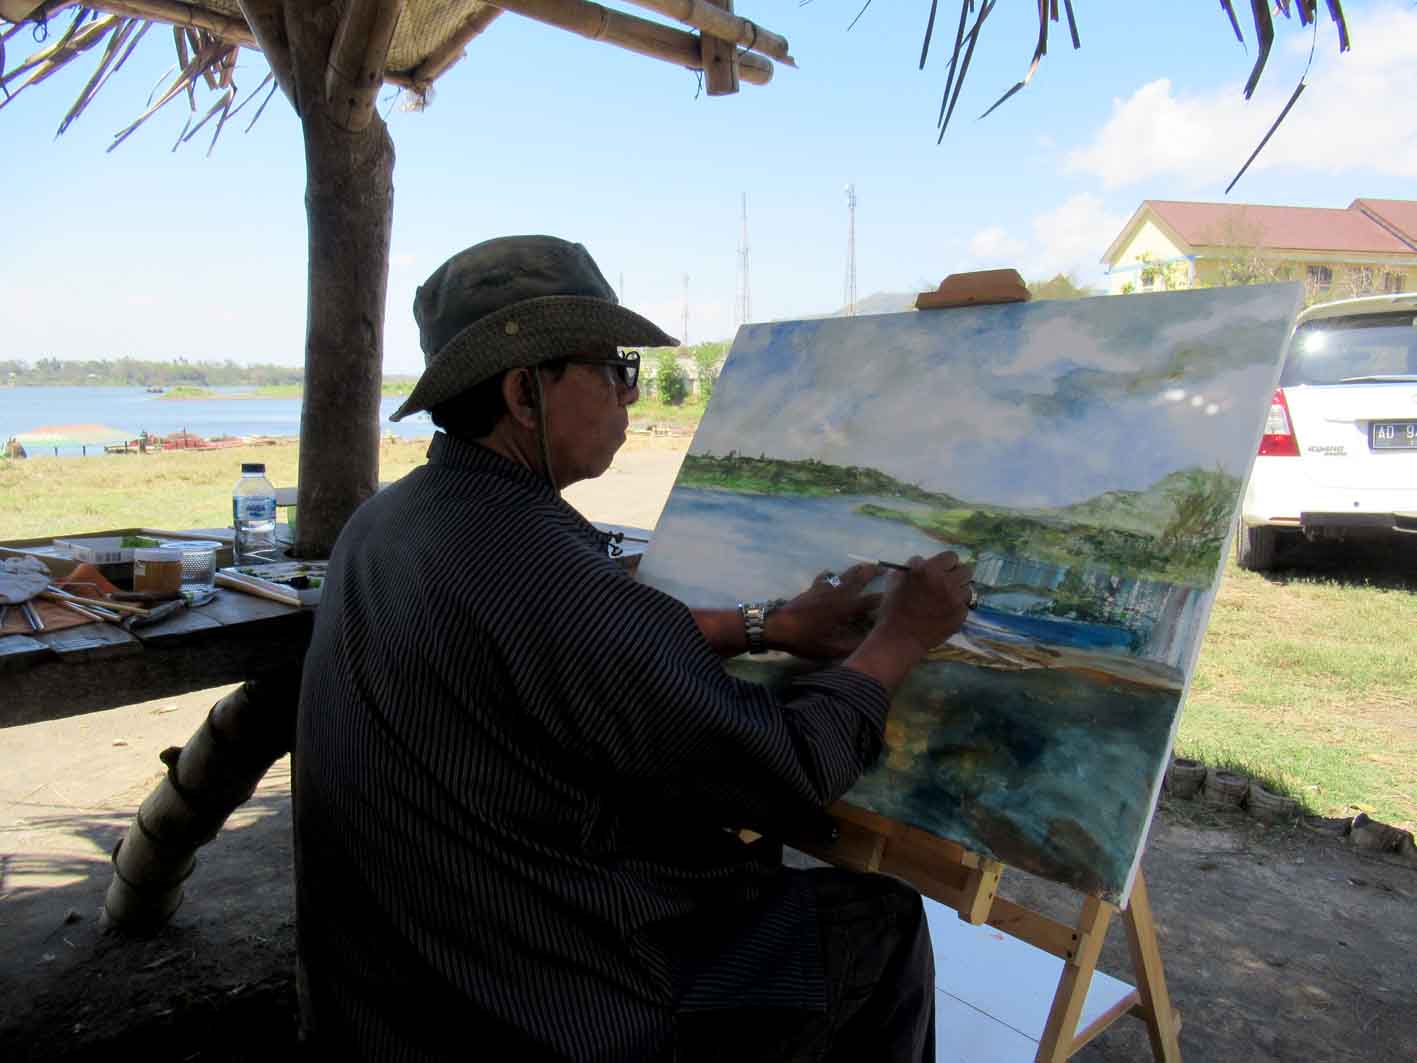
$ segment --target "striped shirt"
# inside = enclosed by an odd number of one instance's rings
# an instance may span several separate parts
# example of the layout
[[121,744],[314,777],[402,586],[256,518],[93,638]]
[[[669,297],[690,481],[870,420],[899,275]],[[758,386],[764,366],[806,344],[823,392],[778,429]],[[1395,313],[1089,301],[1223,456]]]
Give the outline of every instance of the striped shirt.
[[831,667],[798,680],[783,696],[730,677],[683,604],[634,580],[606,555],[606,538],[530,471],[484,448],[439,433],[425,465],[362,505],[336,543],[305,666],[300,705],[295,788],[298,940],[313,1033],[324,1042],[377,1059],[445,1058],[495,1043],[525,1059],[626,1060],[671,1057],[675,1010],[755,1005],[823,1008],[825,997],[813,902],[765,847],[745,845],[725,827],[780,828],[842,794],[878,753],[889,699],[877,681],[852,670]]

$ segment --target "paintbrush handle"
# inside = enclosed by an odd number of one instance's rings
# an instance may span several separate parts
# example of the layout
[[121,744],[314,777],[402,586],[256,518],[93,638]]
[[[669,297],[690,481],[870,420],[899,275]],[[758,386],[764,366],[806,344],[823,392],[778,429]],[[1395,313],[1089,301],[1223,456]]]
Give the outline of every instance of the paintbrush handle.
[[119,612],[127,612],[139,615],[146,615],[148,610],[125,603],[103,600],[97,600],[71,594],[61,589],[52,589],[41,593],[41,596],[54,600],[72,602],[87,606],[97,607]]

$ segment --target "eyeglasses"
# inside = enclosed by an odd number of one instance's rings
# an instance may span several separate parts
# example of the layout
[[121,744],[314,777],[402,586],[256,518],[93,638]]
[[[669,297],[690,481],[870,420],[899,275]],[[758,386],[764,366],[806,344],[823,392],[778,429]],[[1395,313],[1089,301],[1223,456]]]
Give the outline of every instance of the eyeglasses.
[[627,389],[636,388],[640,365],[640,355],[638,351],[628,351],[613,357],[596,359],[588,358],[570,358],[565,360],[570,364],[598,365],[615,367],[619,385]]

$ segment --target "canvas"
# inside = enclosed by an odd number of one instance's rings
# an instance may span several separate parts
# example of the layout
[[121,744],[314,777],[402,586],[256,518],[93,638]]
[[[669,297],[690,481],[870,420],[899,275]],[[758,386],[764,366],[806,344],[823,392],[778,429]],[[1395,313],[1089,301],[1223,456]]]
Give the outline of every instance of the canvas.
[[[884,753],[846,797],[849,802],[1113,902],[1123,902],[1141,852],[1225,553],[1234,513],[1257,446],[1299,299],[1298,285],[1275,285],[750,325],[740,331],[640,568],[640,578],[697,608],[795,595],[823,570],[847,568],[852,554],[894,561],[951,548],[973,564],[980,601],[960,633],[929,654],[892,701]],[[743,677],[782,686],[807,664],[779,654],[739,658],[731,667]]]

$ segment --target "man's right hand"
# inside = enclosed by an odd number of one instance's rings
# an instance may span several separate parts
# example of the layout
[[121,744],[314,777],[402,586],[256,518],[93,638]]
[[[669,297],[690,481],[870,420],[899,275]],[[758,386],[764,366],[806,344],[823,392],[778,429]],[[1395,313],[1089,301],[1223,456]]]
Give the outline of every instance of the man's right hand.
[[894,573],[872,632],[858,649],[844,662],[846,666],[873,676],[890,691],[894,691],[929,650],[943,642],[960,629],[967,614],[971,591],[972,567],[961,563],[955,553],[946,551],[927,559],[911,557],[908,571]]

